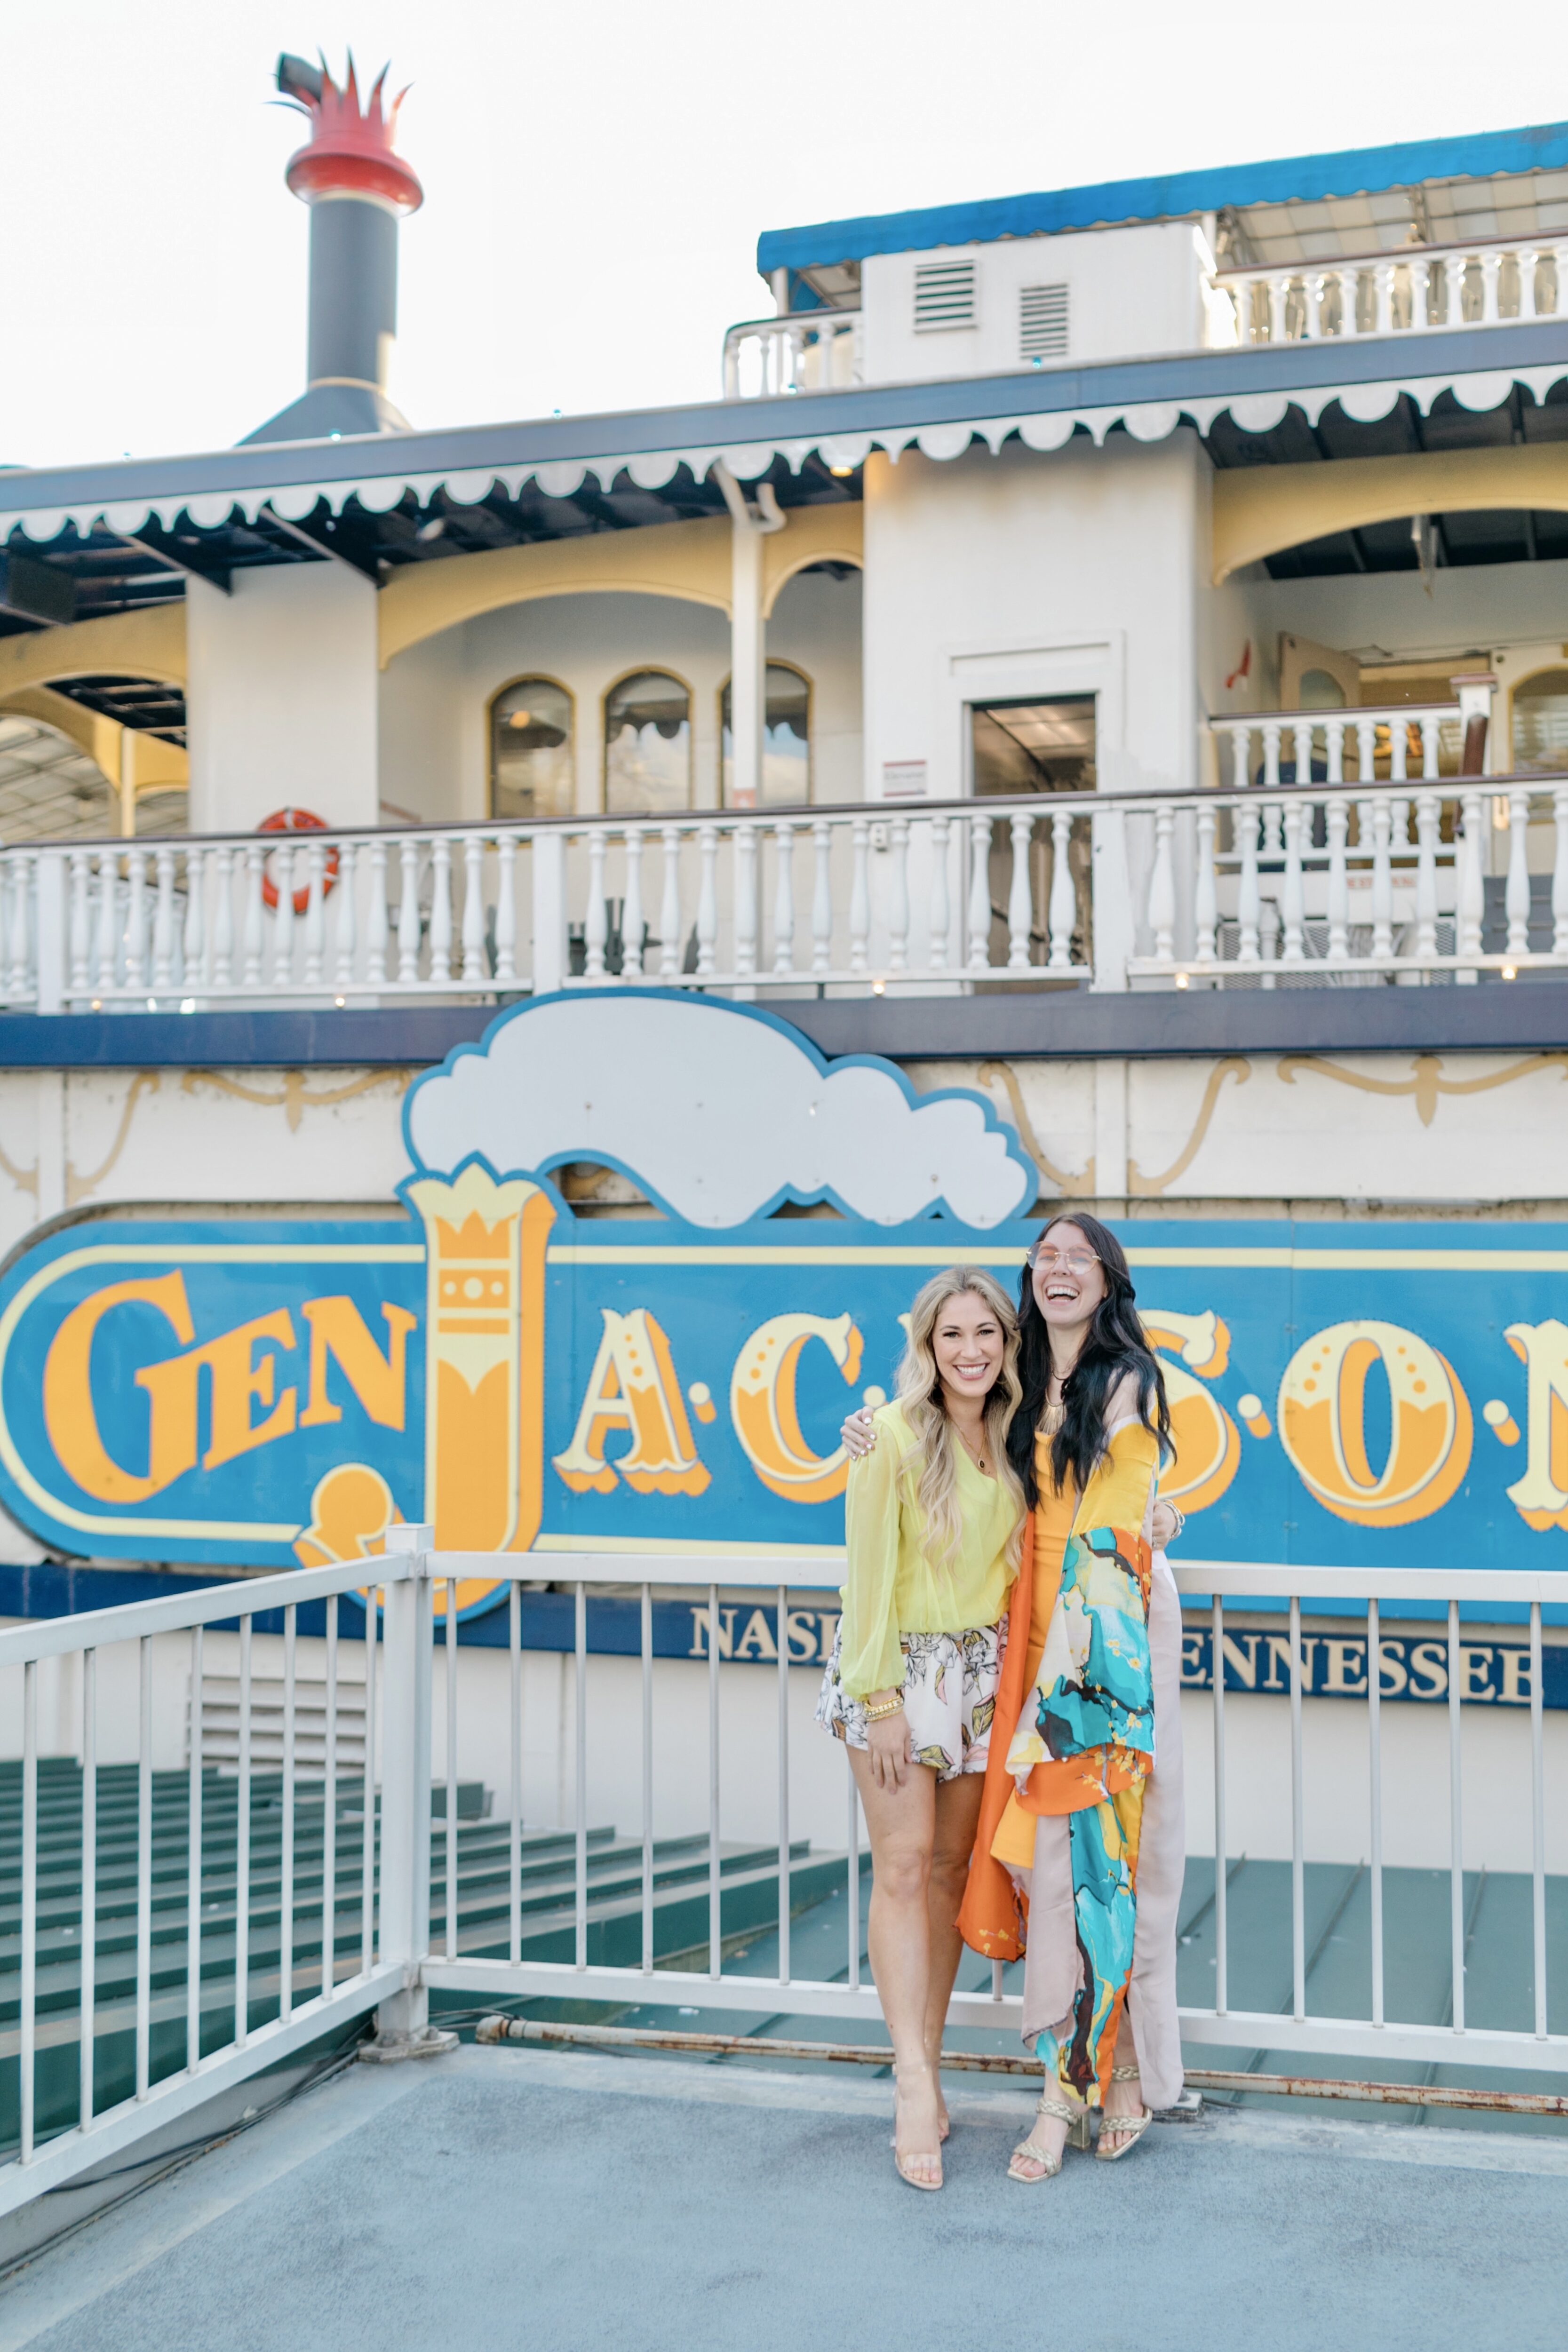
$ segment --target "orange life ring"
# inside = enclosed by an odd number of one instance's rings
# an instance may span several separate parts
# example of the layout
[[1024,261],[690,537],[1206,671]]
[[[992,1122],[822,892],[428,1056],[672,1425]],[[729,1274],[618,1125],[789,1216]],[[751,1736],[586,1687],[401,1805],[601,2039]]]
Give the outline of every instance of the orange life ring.
[[[257,832],[291,834],[326,831],[326,821],[309,810],[290,806],[274,812],[258,824]],[[340,870],[340,853],[335,845],[327,851],[323,881],[323,898],[332,889]],[[272,876],[263,867],[262,898],[268,909],[277,910],[280,895]],[[303,916],[309,908],[310,889],[308,885],[292,892],[295,915]]]

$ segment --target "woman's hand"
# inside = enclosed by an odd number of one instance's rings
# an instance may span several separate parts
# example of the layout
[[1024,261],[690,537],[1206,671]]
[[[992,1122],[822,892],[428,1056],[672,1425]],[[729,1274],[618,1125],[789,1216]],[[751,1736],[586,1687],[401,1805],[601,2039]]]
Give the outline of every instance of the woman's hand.
[[[896,1712],[867,1723],[868,1753],[872,1777],[878,1787],[888,1790],[902,1787],[912,1767],[907,1721],[901,1706]],[[884,1703],[897,1694],[889,1691],[873,1694],[868,1704]]]
[[1184,1516],[1166,1500],[1157,1498],[1152,1510],[1151,1539],[1152,1549],[1163,1551],[1179,1538],[1184,1525]]
[[870,1408],[862,1407],[847,1417],[841,1428],[841,1441],[852,1461],[862,1458],[875,1448],[876,1433]]

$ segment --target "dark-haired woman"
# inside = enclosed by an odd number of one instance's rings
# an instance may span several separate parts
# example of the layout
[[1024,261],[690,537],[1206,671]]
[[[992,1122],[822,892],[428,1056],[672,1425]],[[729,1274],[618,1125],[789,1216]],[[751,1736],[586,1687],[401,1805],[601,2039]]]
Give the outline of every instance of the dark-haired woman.
[[1087,2147],[1091,2110],[1101,2111],[1100,2158],[1121,2157],[1183,2087],[1175,1995],[1175,1928],[1184,1849],[1181,1770],[1179,1605],[1162,1547],[1180,1532],[1181,1517],[1153,1492],[1170,1436],[1163,1379],[1137,1318],[1128,1262],[1114,1236],[1096,1219],[1082,1213],[1047,1225],[1028,1256],[1020,1292],[1020,1402],[1006,1443],[1030,1509],[1010,1621],[1015,1633],[1002,1668],[980,1821],[959,1927],[971,1947],[998,1960],[1026,1957],[1023,2031],[1047,2065],[1036,2126],[1012,2158],[1010,2177],[1027,2182],[1054,2176],[1068,2138]]
[[1131,1272],[1120,1243],[1098,1219],[1080,1213],[1048,1224],[1029,1254],[1020,1291],[1020,1402],[1007,1442],[1029,1505],[1031,1530],[1013,1601],[1013,1622],[1029,1622],[1028,1646],[1016,1645],[999,1687],[992,1758],[960,1929],[973,1947],[996,1958],[1026,1958],[1023,2032],[1047,2063],[1046,2084],[1033,2130],[1013,2157],[1009,2177],[1027,2182],[1053,2177],[1068,2143],[1089,2146],[1090,2112],[1100,2110],[1100,2158],[1120,2158],[1183,2087],[1175,1995],[1175,1927],[1183,1856],[1179,1683],[1181,1612],[1168,1568],[1154,1548],[1157,1479],[1169,1450],[1170,1422],[1161,1371],[1136,1315]]

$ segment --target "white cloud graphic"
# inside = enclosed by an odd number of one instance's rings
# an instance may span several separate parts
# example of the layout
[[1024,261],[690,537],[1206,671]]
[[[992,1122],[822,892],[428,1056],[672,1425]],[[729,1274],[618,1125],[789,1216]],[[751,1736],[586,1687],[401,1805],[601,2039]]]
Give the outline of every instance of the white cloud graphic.
[[824,1069],[814,1055],[783,1026],[725,1003],[647,992],[606,994],[549,997],[499,1024],[483,1049],[466,1051],[411,1088],[405,1113],[405,1139],[416,1167],[448,1173],[477,1153],[498,1173],[545,1171],[569,1159],[591,1159],[621,1166],[679,1217],[704,1227],[732,1226],[768,1211],[781,1197],[833,1195],[848,1214],[897,1224],[940,1205],[964,1223],[987,1228],[1027,1209],[1036,1178],[981,1096],[966,1092],[912,1099],[893,1065],[855,1060]]

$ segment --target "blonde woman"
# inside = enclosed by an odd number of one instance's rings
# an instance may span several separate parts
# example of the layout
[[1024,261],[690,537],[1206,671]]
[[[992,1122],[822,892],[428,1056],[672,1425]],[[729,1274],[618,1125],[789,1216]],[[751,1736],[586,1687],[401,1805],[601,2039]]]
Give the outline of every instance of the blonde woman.
[[1016,1313],[1002,1288],[983,1270],[960,1266],[934,1277],[914,1301],[895,1401],[872,1417],[873,1447],[851,1470],[847,1504],[847,1568],[840,1622],[818,1706],[818,1721],[847,1742],[866,1818],[874,1867],[868,1931],[870,1962],[895,2054],[895,2162],[902,2179],[920,2189],[940,2189],[946,2116],[937,2073],[942,2027],[962,1949],[956,1922],[975,1833],[1005,1641],[1006,1600],[1018,1566],[1025,1515],[1024,1486],[1006,1452],[1006,1431],[1020,1395]]

